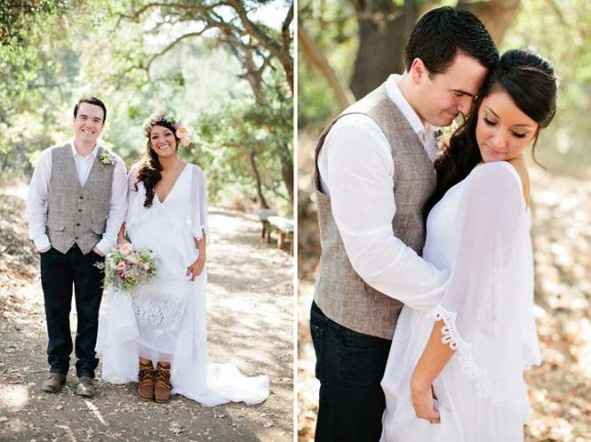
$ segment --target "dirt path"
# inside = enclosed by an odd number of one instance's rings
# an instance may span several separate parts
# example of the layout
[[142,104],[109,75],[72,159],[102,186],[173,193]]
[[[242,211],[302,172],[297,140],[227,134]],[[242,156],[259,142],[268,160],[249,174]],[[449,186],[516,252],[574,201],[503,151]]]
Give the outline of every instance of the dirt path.
[[[116,386],[99,382],[99,395],[88,401],[73,394],[75,379],[71,368],[67,387],[58,395],[48,395],[38,389],[46,374],[46,336],[42,295],[38,273],[38,259],[26,240],[23,218],[23,188],[0,189],[0,337],[0,441],[169,441],[291,441],[293,437],[293,343],[292,258],[286,253],[259,243],[259,224],[241,214],[214,210],[210,211],[208,312],[209,355],[212,362],[234,362],[246,375],[269,374],[271,381],[271,395],[262,405],[248,407],[243,404],[231,404],[208,408],[179,396],[166,405],[140,402],[135,395],[135,384]],[[77,325],[73,306],[72,331]]]

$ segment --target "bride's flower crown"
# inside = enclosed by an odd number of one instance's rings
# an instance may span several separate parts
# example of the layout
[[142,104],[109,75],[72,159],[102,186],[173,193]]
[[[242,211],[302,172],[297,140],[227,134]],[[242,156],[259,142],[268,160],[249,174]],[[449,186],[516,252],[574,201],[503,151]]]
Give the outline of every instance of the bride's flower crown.
[[187,146],[191,143],[191,139],[192,133],[190,128],[186,126],[181,123],[172,113],[169,112],[165,113],[161,113],[150,117],[145,125],[146,129],[146,133],[148,134],[152,127],[158,123],[164,123],[172,127],[175,131],[175,135],[179,140],[179,144],[182,146]]

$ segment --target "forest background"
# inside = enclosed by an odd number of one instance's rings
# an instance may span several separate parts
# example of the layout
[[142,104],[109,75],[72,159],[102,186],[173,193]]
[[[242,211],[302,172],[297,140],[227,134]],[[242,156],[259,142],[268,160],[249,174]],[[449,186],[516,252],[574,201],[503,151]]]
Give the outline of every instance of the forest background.
[[206,171],[211,201],[238,209],[273,208],[285,216],[291,216],[293,203],[293,61],[291,41],[294,19],[293,3],[286,0],[175,1],[49,0],[8,1],[0,10],[0,173],[3,180],[30,175],[36,158],[42,149],[71,138],[72,108],[80,95],[100,96],[108,106],[108,116],[102,140],[130,165],[145,151],[146,139],[143,130],[144,121],[155,112],[170,111],[194,132],[193,144],[180,152],[185,159],[199,164]]

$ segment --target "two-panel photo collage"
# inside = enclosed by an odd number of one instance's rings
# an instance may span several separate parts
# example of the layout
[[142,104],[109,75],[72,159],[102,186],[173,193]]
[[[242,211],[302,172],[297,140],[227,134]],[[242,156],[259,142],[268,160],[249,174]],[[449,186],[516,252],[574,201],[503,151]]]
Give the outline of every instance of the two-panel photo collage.
[[7,0],[0,3],[0,442],[589,442],[591,436],[591,1],[577,0]]

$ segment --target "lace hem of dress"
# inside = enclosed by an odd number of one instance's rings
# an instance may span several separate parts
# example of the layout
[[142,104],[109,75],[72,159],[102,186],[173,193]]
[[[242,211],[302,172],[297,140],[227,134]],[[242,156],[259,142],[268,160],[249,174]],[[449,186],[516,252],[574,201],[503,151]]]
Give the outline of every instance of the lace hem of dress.
[[179,319],[184,315],[185,304],[171,301],[158,301],[146,299],[134,300],[132,306],[137,320],[140,327],[150,327],[156,335],[160,335],[166,333],[174,332],[179,325]]
[[471,344],[465,341],[460,335],[456,327],[456,313],[448,311],[439,304],[429,313],[429,317],[436,321],[443,321],[442,335],[441,342],[447,345],[456,352],[462,371],[475,385],[478,396],[483,399],[491,398],[493,389],[491,381],[486,370],[478,366],[474,360],[471,350]]

